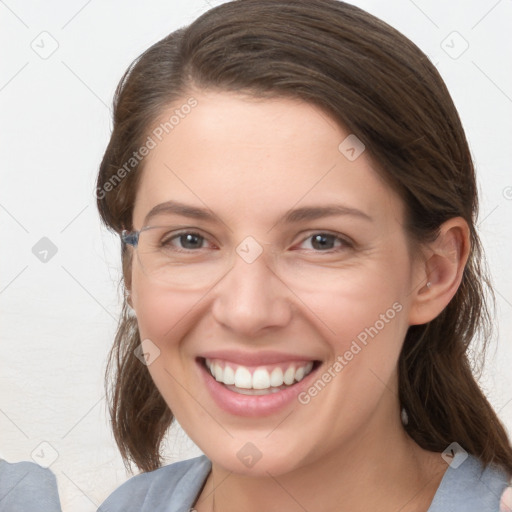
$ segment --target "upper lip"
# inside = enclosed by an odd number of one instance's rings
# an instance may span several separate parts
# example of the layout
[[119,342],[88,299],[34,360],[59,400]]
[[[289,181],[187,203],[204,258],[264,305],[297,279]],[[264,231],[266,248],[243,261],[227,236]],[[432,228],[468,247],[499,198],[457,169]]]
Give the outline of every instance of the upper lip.
[[199,357],[207,359],[218,359],[234,363],[245,366],[254,366],[279,363],[301,361],[315,361],[319,359],[302,354],[287,353],[272,351],[260,351],[252,353],[248,352],[244,352],[237,350],[216,350],[202,353]]

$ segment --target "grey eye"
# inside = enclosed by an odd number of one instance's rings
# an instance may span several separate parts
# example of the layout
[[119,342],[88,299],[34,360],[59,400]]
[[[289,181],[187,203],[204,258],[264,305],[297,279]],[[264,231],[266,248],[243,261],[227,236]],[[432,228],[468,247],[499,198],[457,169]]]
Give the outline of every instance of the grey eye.
[[311,236],[312,242],[312,246],[316,249],[329,249],[334,248],[334,244],[337,238],[336,236],[328,234],[324,234],[320,233],[321,234],[316,234]]
[[181,234],[174,238],[179,240],[182,245],[182,248],[187,249],[193,249],[202,248],[204,241],[204,237],[198,234],[194,233],[184,233],[186,234]]

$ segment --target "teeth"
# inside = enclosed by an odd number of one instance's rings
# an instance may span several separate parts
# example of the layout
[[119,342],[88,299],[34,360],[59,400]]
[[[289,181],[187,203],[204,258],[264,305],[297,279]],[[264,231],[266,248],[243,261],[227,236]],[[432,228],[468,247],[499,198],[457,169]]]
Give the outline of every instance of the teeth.
[[220,365],[216,364],[214,364],[213,369],[214,370],[213,375],[217,381],[221,381],[223,378],[223,371]]
[[248,389],[252,389],[251,374],[247,368],[239,366],[235,373],[235,380],[234,385],[239,388]]
[[223,380],[224,384],[229,385],[234,385],[235,383],[235,371],[230,367],[232,366],[226,365],[224,369],[223,377],[222,381]]
[[301,366],[296,367],[296,364],[292,364],[284,370],[279,367],[274,368],[270,373],[265,367],[259,367],[251,374],[250,370],[243,366],[237,366],[235,371],[232,366],[225,363],[224,367],[216,361],[206,360],[206,364],[212,375],[217,381],[229,386],[235,386],[236,388],[248,390],[264,390],[279,391],[270,388],[278,388],[284,385],[291,385],[300,381],[311,372],[314,363],[311,361]]
[[278,387],[284,384],[283,372],[281,368],[278,367],[274,369],[270,375],[270,386],[273,387]]
[[292,385],[295,379],[295,367],[291,366],[284,373],[284,378],[283,376],[284,383],[287,385]]
[[252,389],[266,389],[270,388],[270,376],[267,370],[262,368],[259,368],[254,371],[252,378]]

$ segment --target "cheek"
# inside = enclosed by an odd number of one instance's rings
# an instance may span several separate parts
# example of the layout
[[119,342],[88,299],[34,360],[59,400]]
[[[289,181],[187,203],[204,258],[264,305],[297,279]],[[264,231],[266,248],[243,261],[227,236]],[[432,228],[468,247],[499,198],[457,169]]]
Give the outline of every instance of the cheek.
[[362,294],[340,295],[336,309],[331,306],[330,314],[325,315],[330,318],[331,333],[328,338],[332,355],[331,370],[342,378],[338,382],[348,394],[349,401],[357,402],[370,393],[379,395],[382,390],[382,383],[388,382],[394,372],[407,328],[407,316],[404,307],[395,294],[390,293],[386,296],[376,293],[370,296]]
[[365,340],[375,337],[393,339],[399,342],[397,335],[407,328],[407,311],[410,286],[410,279],[406,271],[407,263],[404,259],[396,257],[368,263],[357,268],[345,269],[330,284],[327,290],[312,290],[301,296],[301,300],[316,316],[315,325],[321,326],[326,338],[331,339],[338,352],[348,349],[352,340],[357,339],[364,344]]
[[337,384],[333,388],[343,387],[343,398],[359,408],[358,400],[370,395],[377,396],[382,393],[384,384],[390,381],[395,370],[404,338],[408,328],[409,291],[410,287],[409,263],[406,252],[396,250],[394,254],[388,253],[370,261],[365,265],[346,272],[343,277],[332,283],[329,293],[321,292],[312,293],[303,299],[317,315],[321,322],[316,321],[317,326],[322,326],[325,338],[329,342],[331,357],[331,373],[336,375]]
[[141,339],[149,338],[158,345],[176,338],[185,318],[191,312],[198,300],[197,293],[182,291],[174,291],[155,286],[148,282],[147,278],[135,267],[132,274],[132,295],[134,308],[136,312]]
[[193,389],[189,380],[191,376],[186,370],[187,366],[183,364],[185,354],[183,350],[188,350],[188,345],[180,342],[192,328],[191,323],[193,315],[192,311],[197,305],[200,296],[182,291],[177,292],[161,289],[148,283],[144,275],[138,275],[134,270],[133,277],[132,296],[141,340],[145,343],[150,340],[150,345],[158,356],[147,367],[154,383],[164,398],[167,404],[176,416],[182,416],[184,411],[190,409],[191,405],[188,394],[183,389]]

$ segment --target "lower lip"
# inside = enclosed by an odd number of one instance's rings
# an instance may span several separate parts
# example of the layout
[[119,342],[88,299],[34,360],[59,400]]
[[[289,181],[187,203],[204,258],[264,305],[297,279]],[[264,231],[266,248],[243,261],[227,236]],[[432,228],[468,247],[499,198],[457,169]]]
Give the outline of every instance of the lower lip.
[[304,379],[290,387],[277,392],[261,395],[245,395],[230,390],[216,380],[205,366],[202,359],[196,362],[199,366],[203,380],[214,401],[220,408],[229,413],[237,416],[254,417],[269,416],[283,409],[295,401],[297,401],[297,396],[309,386],[316,373],[319,368],[314,368]]

